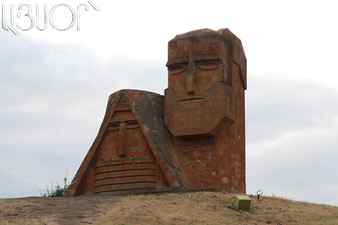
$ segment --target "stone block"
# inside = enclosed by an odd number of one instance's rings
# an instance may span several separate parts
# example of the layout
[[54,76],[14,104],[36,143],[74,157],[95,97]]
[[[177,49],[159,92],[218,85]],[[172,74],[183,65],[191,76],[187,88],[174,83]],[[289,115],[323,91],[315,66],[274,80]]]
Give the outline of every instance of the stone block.
[[248,196],[244,195],[237,195],[235,198],[234,208],[237,210],[249,210],[250,208],[251,203],[251,199]]

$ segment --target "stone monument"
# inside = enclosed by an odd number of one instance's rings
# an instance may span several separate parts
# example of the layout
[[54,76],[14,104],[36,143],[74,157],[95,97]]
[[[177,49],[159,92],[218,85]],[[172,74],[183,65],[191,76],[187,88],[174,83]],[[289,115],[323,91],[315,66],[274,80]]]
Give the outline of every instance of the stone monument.
[[98,134],[74,178],[67,193],[69,196],[89,193],[112,192],[117,194],[128,193],[139,193],[176,190],[224,190],[246,193],[245,176],[245,91],[247,86],[246,71],[246,57],[240,40],[228,29],[221,29],[217,31],[206,29],[202,29],[175,36],[168,44],[168,86],[164,96],[154,93],[137,90],[120,90],[109,97],[106,113]]

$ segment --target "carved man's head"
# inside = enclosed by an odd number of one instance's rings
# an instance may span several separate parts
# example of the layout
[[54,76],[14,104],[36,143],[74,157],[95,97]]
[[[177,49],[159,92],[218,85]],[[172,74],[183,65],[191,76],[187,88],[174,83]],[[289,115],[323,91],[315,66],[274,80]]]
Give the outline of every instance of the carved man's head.
[[239,70],[239,75],[245,87],[246,85],[246,60],[240,40],[227,29],[222,29],[218,31],[214,31],[209,29],[203,29],[190,32],[177,36],[169,42],[168,51],[168,87],[165,91],[165,123],[173,136],[215,135],[233,121],[236,117],[234,95],[232,89],[233,71],[235,67]]

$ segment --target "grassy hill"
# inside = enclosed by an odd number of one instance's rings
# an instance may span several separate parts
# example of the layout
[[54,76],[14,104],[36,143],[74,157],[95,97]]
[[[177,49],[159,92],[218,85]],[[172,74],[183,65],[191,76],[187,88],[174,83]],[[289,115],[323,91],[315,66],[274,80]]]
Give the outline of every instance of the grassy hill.
[[232,208],[235,195],[227,193],[201,192],[194,193],[162,194],[158,195],[136,196],[125,197],[118,205],[109,211],[100,219],[100,224],[183,224],[265,224],[326,224],[338,224],[338,207],[300,202],[271,197],[264,197],[262,201],[257,201],[256,197],[250,196],[252,200],[251,209],[248,211],[237,211]]
[[[99,224],[103,225],[116,224],[125,225],[138,224],[142,225],[157,224],[175,224],[179,225],[196,224],[271,224],[279,225],[290,224],[338,224],[338,207],[300,202],[271,197],[263,197],[263,201],[257,201],[256,196],[250,196],[252,200],[250,211],[237,211],[232,208],[235,195],[223,192],[193,192],[189,193],[169,193],[127,196],[122,197],[99,195],[92,195],[80,197],[58,198],[44,198],[24,199],[26,202],[21,204],[29,204],[35,213],[35,217],[30,219],[28,210],[25,213],[26,217],[6,217],[6,204],[12,203],[12,215],[15,210],[13,206],[18,199],[12,199],[0,200],[0,224],[86,224]],[[54,208],[49,208],[43,207],[45,211],[36,212],[34,204],[54,205]],[[97,214],[91,214],[96,210]]]

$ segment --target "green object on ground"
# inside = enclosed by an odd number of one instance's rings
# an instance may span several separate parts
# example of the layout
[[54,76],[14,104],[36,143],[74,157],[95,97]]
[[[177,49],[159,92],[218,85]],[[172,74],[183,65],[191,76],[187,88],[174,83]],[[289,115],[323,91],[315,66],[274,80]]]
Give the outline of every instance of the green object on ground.
[[244,195],[238,195],[235,197],[235,201],[234,206],[236,210],[241,210],[241,209],[245,210],[249,210],[250,208],[251,200],[248,196]]

